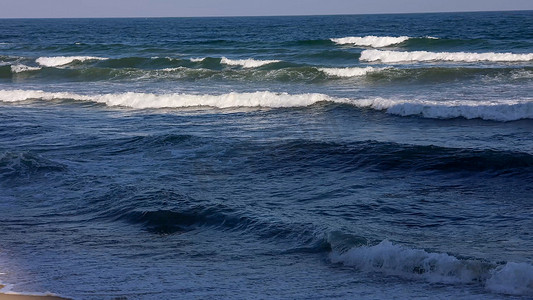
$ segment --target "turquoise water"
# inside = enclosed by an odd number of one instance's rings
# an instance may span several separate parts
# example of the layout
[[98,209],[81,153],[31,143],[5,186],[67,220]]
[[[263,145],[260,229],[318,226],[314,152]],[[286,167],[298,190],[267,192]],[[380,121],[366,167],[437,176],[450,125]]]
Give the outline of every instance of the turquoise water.
[[510,12],[286,17],[119,19],[40,19],[0,20],[0,281],[12,292],[51,293],[79,299],[168,299],[172,298],[349,299],[526,299],[533,296],[533,12]]

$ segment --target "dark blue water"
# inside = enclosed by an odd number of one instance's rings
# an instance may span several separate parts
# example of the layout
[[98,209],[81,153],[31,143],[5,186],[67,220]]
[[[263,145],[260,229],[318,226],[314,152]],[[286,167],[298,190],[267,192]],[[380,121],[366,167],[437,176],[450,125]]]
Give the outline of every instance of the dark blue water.
[[78,299],[170,299],[174,298],[347,299],[528,299],[533,293],[533,12],[515,12],[341,16],[225,18],[0,20],[0,279],[8,291],[57,294]]

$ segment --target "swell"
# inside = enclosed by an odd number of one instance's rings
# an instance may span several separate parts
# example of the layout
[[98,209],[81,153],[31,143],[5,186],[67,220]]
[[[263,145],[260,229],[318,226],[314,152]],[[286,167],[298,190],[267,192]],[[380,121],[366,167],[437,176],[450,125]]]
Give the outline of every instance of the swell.
[[[479,78],[493,79],[502,82],[510,82],[518,80],[527,80],[533,78],[533,67],[492,67],[488,68],[470,67],[422,67],[404,68],[361,66],[353,67],[321,67],[302,65],[273,61],[236,61],[226,67],[221,63],[220,59],[206,58],[195,60],[174,60],[163,58],[126,58],[111,60],[80,68],[42,67],[19,63],[8,65],[0,66],[0,78],[14,78],[28,80],[50,81],[59,80],[82,81],[121,80],[182,80],[186,81],[207,80],[223,80],[259,82],[266,81],[289,82],[304,82],[309,83],[333,81],[344,78],[358,78],[377,83],[398,82],[443,82]],[[244,66],[234,68],[240,62]]]
[[0,180],[5,180],[28,179],[37,176],[45,176],[50,173],[63,172],[67,170],[66,166],[60,163],[52,161],[32,152],[21,152],[5,151],[0,153]]
[[413,145],[367,141],[343,144],[333,143],[324,143],[305,141],[294,141],[286,143],[271,145],[264,145],[272,155],[257,159],[259,172],[267,172],[268,168],[276,166],[288,170],[305,170],[319,167],[344,172],[350,172],[360,170],[375,172],[393,171],[398,172],[428,171],[443,174],[455,173],[460,175],[483,176],[511,176],[515,178],[522,177],[527,179],[532,177],[533,165],[533,155],[521,152],[451,148],[433,146]]

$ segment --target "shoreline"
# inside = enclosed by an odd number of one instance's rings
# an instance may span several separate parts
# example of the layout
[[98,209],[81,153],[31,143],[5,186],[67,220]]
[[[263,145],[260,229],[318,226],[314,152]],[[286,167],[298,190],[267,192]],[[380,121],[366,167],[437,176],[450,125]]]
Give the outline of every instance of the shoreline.
[[72,299],[51,295],[35,295],[15,294],[8,294],[1,292],[1,290],[6,286],[0,284],[0,296],[0,300],[70,300]]

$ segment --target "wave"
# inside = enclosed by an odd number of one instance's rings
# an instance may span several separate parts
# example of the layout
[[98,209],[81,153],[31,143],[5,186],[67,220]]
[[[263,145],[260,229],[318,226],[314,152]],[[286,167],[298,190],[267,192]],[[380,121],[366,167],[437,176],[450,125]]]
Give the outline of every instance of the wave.
[[308,106],[323,101],[332,101],[339,102],[348,101],[339,98],[335,98],[322,94],[292,94],[267,92],[239,93],[232,92],[220,95],[213,95],[205,94],[201,95],[191,94],[163,94],[137,93],[131,92],[115,94],[87,95],[83,95],[65,92],[46,92],[38,90],[0,90],[0,101],[9,102],[23,101],[33,99],[51,100],[58,99],[69,99],[83,101],[90,101],[98,103],[103,103],[109,106],[122,106],[140,109],[151,108],[172,108],[199,107],[203,106],[220,108],[243,107],[268,107],[272,108]]
[[365,67],[349,67],[347,68],[319,68],[318,70],[323,72],[328,75],[332,76],[341,77],[354,77],[366,75],[367,73],[376,72],[383,70],[385,69],[383,68]]
[[213,107],[217,108],[250,107],[284,108],[291,107],[305,107],[321,102],[328,102],[348,104],[360,108],[368,108],[383,111],[389,114],[404,116],[420,116],[425,118],[442,119],[458,118],[491,120],[496,121],[512,121],[522,119],[533,119],[533,99],[481,101],[455,100],[442,101],[386,99],[382,98],[364,99],[357,99],[339,98],[317,93],[296,94],[278,93],[263,91],[244,93],[233,92],[219,95],[201,94],[158,94],[130,92],[113,94],[86,95],[64,92],[47,92],[39,90],[0,90],[0,102],[15,102],[36,99],[44,100],[67,99],[100,103],[110,106],[121,106],[139,109],[160,108]]
[[18,73],[30,71],[34,71],[41,70],[41,67],[34,67],[21,64],[17,64],[19,65],[11,65],[11,72],[16,73]]
[[0,155],[0,179],[27,178],[34,175],[65,171],[67,167],[62,164],[46,159],[36,154],[29,152],[2,152]]
[[264,60],[246,59],[232,60],[225,57],[221,57],[221,63],[224,64],[237,66],[241,66],[244,68],[254,68],[269,64],[280,62],[279,60]]
[[355,106],[385,111],[390,114],[402,116],[421,116],[425,118],[440,119],[449,119],[462,117],[468,119],[480,119],[496,121],[512,121],[522,119],[533,119],[533,99],[523,100],[473,101],[463,100],[445,101],[409,100],[400,100],[377,98],[358,100],[353,103]]
[[378,48],[385,47],[401,43],[406,41],[411,38],[407,36],[394,37],[386,36],[365,36],[363,37],[353,37],[335,38],[329,39],[334,43],[342,45],[349,44],[353,44],[359,46],[364,46]]
[[496,53],[492,52],[484,53],[454,52],[447,52],[407,51],[396,51],[374,50],[364,50],[361,54],[360,60],[373,62],[378,61],[385,63],[418,62],[439,61],[462,62],[480,62],[484,61],[495,62],[512,62],[529,61],[533,60],[533,53],[520,54],[508,53]]
[[452,174],[495,177],[496,176],[511,176],[516,179],[521,178],[531,181],[533,168],[533,155],[522,152],[452,148],[435,146],[413,145],[372,141],[365,141],[349,143],[325,143],[302,140],[279,143],[266,146],[261,145],[262,148],[268,148],[268,153],[275,153],[276,163],[269,161],[269,157],[257,158],[258,163],[267,167],[256,171],[264,173],[274,166],[279,166],[288,170],[308,170],[318,167],[327,169],[332,168],[336,170],[341,169],[347,172],[361,170],[376,172],[429,172],[448,175]]
[[88,56],[59,56],[55,57],[40,57],[35,61],[39,64],[43,66],[50,67],[54,67],[63,66],[77,61],[81,62],[91,60],[105,60],[109,58],[107,58]]
[[519,263],[509,262],[504,265],[498,265],[478,260],[468,259],[461,259],[445,253],[427,252],[423,250],[409,248],[394,244],[387,240],[385,240],[375,246],[364,246],[354,247],[345,252],[333,251],[329,254],[332,262],[354,267],[361,271],[370,272],[377,272],[409,279],[420,279],[437,283],[470,283],[481,282],[488,290],[498,293],[517,295],[533,295],[533,265],[525,263]]

